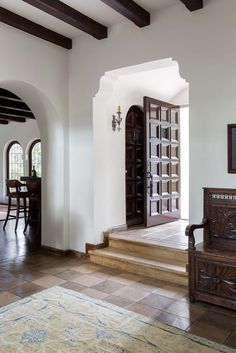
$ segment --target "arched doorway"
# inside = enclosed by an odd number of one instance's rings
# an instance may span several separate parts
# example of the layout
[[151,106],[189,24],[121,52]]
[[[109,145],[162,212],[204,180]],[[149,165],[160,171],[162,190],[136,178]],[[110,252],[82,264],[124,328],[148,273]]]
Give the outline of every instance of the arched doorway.
[[144,222],[144,116],[142,107],[133,105],[129,110],[126,117],[126,221],[128,226],[131,226],[141,224]]
[[0,86],[21,98],[28,106],[35,116],[39,128],[42,144],[42,230],[41,234],[42,240],[42,245],[45,247],[60,249],[64,250],[68,248],[68,226],[69,222],[68,217],[69,202],[68,181],[68,169],[69,158],[65,146],[68,140],[68,126],[64,119],[65,111],[64,105],[57,104],[53,99],[53,95],[46,94],[32,84],[16,80],[0,81]]

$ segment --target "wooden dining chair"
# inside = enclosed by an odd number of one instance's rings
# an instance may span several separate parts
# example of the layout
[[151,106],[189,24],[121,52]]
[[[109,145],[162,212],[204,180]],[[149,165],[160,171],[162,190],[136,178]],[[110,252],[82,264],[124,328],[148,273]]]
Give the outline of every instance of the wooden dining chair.
[[25,233],[29,223],[37,223],[37,235],[39,235],[41,231],[41,180],[28,180],[30,181],[26,181],[26,185],[29,199],[29,208],[27,220],[25,225],[24,232]]
[[[17,180],[14,180],[6,179],[6,185],[8,201],[8,209],[6,218],[3,227],[4,230],[6,226],[9,219],[16,219],[15,227],[15,231],[17,230],[18,222],[20,217],[20,213],[24,213],[25,224],[26,223],[27,217],[27,203],[26,201],[29,195],[27,191],[22,191],[22,188],[26,185]],[[12,200],[15,200],[17,203],[12,205]],[[12,211],[16,211],[16,214],[11,214]],[[22,206],[21,201],[23,201],[23,205]]]

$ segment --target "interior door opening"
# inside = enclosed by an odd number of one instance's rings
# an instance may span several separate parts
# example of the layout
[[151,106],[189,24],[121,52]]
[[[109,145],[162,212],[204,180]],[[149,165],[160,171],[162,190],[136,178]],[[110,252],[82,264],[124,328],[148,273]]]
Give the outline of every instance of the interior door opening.
[[143,109],[138,106],[132,106],[129,110],[127,114],[126,121],[126,221],[128,226],[132,226],[142,224],[144,221],[144,163],[144,118]]

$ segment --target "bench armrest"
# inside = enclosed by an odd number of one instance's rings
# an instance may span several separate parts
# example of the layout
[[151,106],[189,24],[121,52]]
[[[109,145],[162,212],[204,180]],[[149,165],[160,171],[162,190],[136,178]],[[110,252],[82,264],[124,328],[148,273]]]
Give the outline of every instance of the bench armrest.
[[195,242],[194,231],[197,229],[201,229],[206,227],[208,223],[208,219],[204,217],[201,224],[193,224],[186,227],[185,234],[189,238],[188,242],[189,246],[188,245],[189,250],[196,250],[195,246]]

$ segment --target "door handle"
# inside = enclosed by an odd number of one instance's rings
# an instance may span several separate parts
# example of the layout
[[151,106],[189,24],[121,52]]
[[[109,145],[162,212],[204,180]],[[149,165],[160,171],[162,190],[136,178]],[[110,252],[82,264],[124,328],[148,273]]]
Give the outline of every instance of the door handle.
[[151,172],[147,172],[147,178],[150,179],[149,185],[146,187],[149,189],[149,193],[150,197],[153,197],[153,176]]

